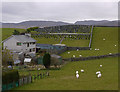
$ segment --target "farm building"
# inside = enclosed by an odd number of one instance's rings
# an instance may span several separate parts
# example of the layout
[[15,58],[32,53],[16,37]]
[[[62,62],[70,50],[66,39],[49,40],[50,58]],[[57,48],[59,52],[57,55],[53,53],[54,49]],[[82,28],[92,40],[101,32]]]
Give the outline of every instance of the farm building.
[[53,44],[54,49],[60,50],[66,48],[66,45],[64,44]]
[[[62,57],[58,55],[54,54],[52,54],[51,57],[51,65],[57,64],[57,65],[62,63]],[[43,56],[41,56],[37,58],[38,65],[39,64],[43,65]]]
[[62,63],[62,57],[58,55],[54,54],[52,54],[51,57],[51,65],[54,65],[56,67],[61,65]]
[[54,54],[53,55],[52,53],[51,58],[55,58],[59,60],[58,61],[62,62],[62,57],[58,55]]
[[45,49],[53,49],[53,46],[50,44],[41,44],[37,43],[36,46],[36,48]]
[[37,49],[41,49],[52,50],[60,50],[65,48],[66,46],[63,44],[52,44],[54,45],[50,44],[41,44],[37,43],[36,46]]

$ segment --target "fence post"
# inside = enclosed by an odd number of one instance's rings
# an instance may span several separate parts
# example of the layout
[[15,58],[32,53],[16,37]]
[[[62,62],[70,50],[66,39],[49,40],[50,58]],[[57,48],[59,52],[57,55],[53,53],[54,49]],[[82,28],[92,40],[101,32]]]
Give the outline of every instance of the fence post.
[[40,77],[42,80],[42,74],[40,72]]
[[37,75],[37,79],[39,79],[39,72]]
[[43,72],[43,79],[45,75]]

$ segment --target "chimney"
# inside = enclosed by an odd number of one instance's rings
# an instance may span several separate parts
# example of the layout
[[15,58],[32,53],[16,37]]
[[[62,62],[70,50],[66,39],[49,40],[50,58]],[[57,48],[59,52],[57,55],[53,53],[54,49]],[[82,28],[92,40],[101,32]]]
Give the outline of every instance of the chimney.
[[31,37],[31,34],[29,33],[25,33],[25,35]]

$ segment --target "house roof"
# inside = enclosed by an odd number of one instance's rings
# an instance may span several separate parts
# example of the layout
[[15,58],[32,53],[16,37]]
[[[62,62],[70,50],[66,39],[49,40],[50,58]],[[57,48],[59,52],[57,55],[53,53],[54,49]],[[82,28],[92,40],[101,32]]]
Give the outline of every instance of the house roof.
[[32,38],[26,35],[13,35],[3,41],[4,42],[13,37],[17,40],[21,42],[35,42],[37,41]]
[[42,44],[36,43],[36,45],[37,47],[42,46],[53,46],[50,44]]
[[64,44],[54,44],[52,45],[59,46],[67,46]]

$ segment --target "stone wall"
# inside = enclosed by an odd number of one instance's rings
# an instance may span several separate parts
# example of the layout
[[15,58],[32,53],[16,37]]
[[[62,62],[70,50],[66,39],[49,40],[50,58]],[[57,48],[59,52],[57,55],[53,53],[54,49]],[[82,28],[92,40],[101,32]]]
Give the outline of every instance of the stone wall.
[[67,47],[67,50],[78,50],[76,49],[83,50],[90,50],[90,47]]
[[104,58],[109,57],[115,57],[120,56],[120,53],[118,53],[114,54],[105,55],[97,56],[93,56],[85,57],[73,58],[66,58],[62,60],[66,61],[80,61],[91,60]]
[[93,26],[92,26],[90,39],[89,46],[91,48],[92,39],[93,31]]

